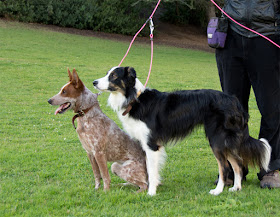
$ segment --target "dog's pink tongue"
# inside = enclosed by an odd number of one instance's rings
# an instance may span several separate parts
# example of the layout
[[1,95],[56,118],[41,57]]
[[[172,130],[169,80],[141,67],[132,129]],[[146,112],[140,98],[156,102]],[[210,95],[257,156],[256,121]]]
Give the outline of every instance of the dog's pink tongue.
[[62,105],[55,111],[55,115],[57,115],[59,112],[60,111],[63,109],[63,105]]
[[55,111],[55,115],[58,113],[63,113],[65,109],[66,110],[71,104],[69,102],[67,103],[65,103],[59,106],[59,108]]
[[66,106],[67,108],[67,104],[64,104],[60,105],[60,107],[55,111],[55,115],[57,115],[57,113],[58,113],[64,109]]

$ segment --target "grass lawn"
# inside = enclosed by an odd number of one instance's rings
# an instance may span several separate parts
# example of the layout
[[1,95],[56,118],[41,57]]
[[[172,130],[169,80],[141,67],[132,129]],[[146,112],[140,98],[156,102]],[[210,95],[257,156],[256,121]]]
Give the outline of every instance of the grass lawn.
[[[95,191],[91,166],[71,123],[73,113],[69,112],[62,115],[53,116],[55,109],[46,102],[52,96],[68,81],[67,67],[76,69],[87,87],[95,92],[91,81],[102,76],[113,66],[118,65],[128,46],[128,42],[119,42],[31,28],[25,24],[0,20],[0,100],[1,104],[0,117],[0,216],[129,216],[265,216],[280,216],[279,190],[260,189],[256,174],[258,170],[250,167],[250,172],[241,192],[233,193],[228,192],[228,186],[220,196],[212,196],[208,192],[215,187],[213,183],[218,173],[218,167],[204,134],[203,130],[199,129],[186,139],[174,146],[167,146],[168,159],[162,173],[163,185],[159,187],[156,196],[151,197],[144,193],[136,194],[136,188],[131,186],[121,187],[122,180],[111,173],[111,190],[106,193],[101,190]],[[148,86],[164,91],[170,91],[176,89],[198,89],[203,88],[220,89],[214,54],[197,51],[161,46],[155,46],[153,68]],[[148,72],[150,56],[150,46],[136,43],[123,64],[135,67],[140,80],[144,83]],[[258,136],[260,118],[253,93],[250,99],[250,132],[253,137]],[[116,115],[107,105],[108,94],[104,93],[99,98],[102,110],[111,118],[121,125]]]

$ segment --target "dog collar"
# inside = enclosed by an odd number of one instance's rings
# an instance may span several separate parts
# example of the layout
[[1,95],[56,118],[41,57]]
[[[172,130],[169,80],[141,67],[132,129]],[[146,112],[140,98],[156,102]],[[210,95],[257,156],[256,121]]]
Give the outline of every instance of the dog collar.
[[131,101],[130,102],[125,110],[122,114],[122,116],[124,116],[128,114],[132,108],[132,105],[137,101],[134,99]]
[[72,120],[72,124],[75,129],[76,129],[75,122],[76,118],[84,116],[93,106],[91,106],[91,107],[84,110],[78,111],[76,115],[73,116]]
[[141,94],[141,90],[140,89],[137,93],[136,97],[137,98],[132,100],[131,100],[124,112],[123,111],[122,116],[124,116],[128,114],[132,108],[132,106],[136,101],[136,100],[140,95]]

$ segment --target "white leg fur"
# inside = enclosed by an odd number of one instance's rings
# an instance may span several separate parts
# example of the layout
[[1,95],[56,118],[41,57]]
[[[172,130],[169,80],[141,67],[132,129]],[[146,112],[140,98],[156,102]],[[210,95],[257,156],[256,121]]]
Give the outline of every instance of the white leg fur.
[[149,184],[148,193],[151,197],[152,196],[156,194],[156,190],[159,183],[160,176],[159,175],[159,151],[157,151],[147,150],[146,153],[147,158],[146,159],[148,176]]
[[241,181],[242,177],[237,173],[234,171],[234,185],[231,189],[230,187],[229,190],[231,192],[237,191],[240,191],[242,187],[241,186]]
[[220,175],[219,174],[219,178],[218,183],[215,189],[210,190],[210,191],[209,193],[216,196],[220,194],[221,193],[222,193],[224,187],[224,183]]
[[240,172],[241,169],[238,165],[236,161],[236,160],[233,159],[235,158],[229,157],[228,160],[230,163],[233,169],[234,173],[234,186],[228,190],[232,192],[241,190],[242,186],[241,188],[241,181],[242,179],[241,174],[241,170]]
[[148,176],[149,184],[148,193],[150,196],[154,196],[156,193],[157,187],[160,183],[160,170],[163,166],[165,161],[166,155],[164,147],[160,147],[158,151],[153,151],[148,148],[149,149],[145,150],[147,158],[146,159]]
[[218,183],[215,189],[210,190],[210,192],[209,193],[216,196],[216,195],[220,195],[218,194],[222,193],[224,186],[224,182],[222,178],[223,177],[223,173],[222,168],[218,159],[217,159],[219,170],[219,178]]

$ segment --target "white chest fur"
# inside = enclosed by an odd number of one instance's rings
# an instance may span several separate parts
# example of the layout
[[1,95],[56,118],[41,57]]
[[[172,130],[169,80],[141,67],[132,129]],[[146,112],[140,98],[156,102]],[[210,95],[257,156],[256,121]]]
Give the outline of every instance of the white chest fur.
[[128,114],[124,116],[122,115],[124,111],[125,110],[121,108],[126,99],[121,93],[111,93],[108,100],[108,104],[112,107],[113,110],[117,112],[118,116],[121,121],[123,125],[124,130],[132,137],[140,141],[143,149],[145,152],[148,148],[147,143],[148,143],[148,139],[150,132],[150,130],[145,123],[139,120],[135,119]]

